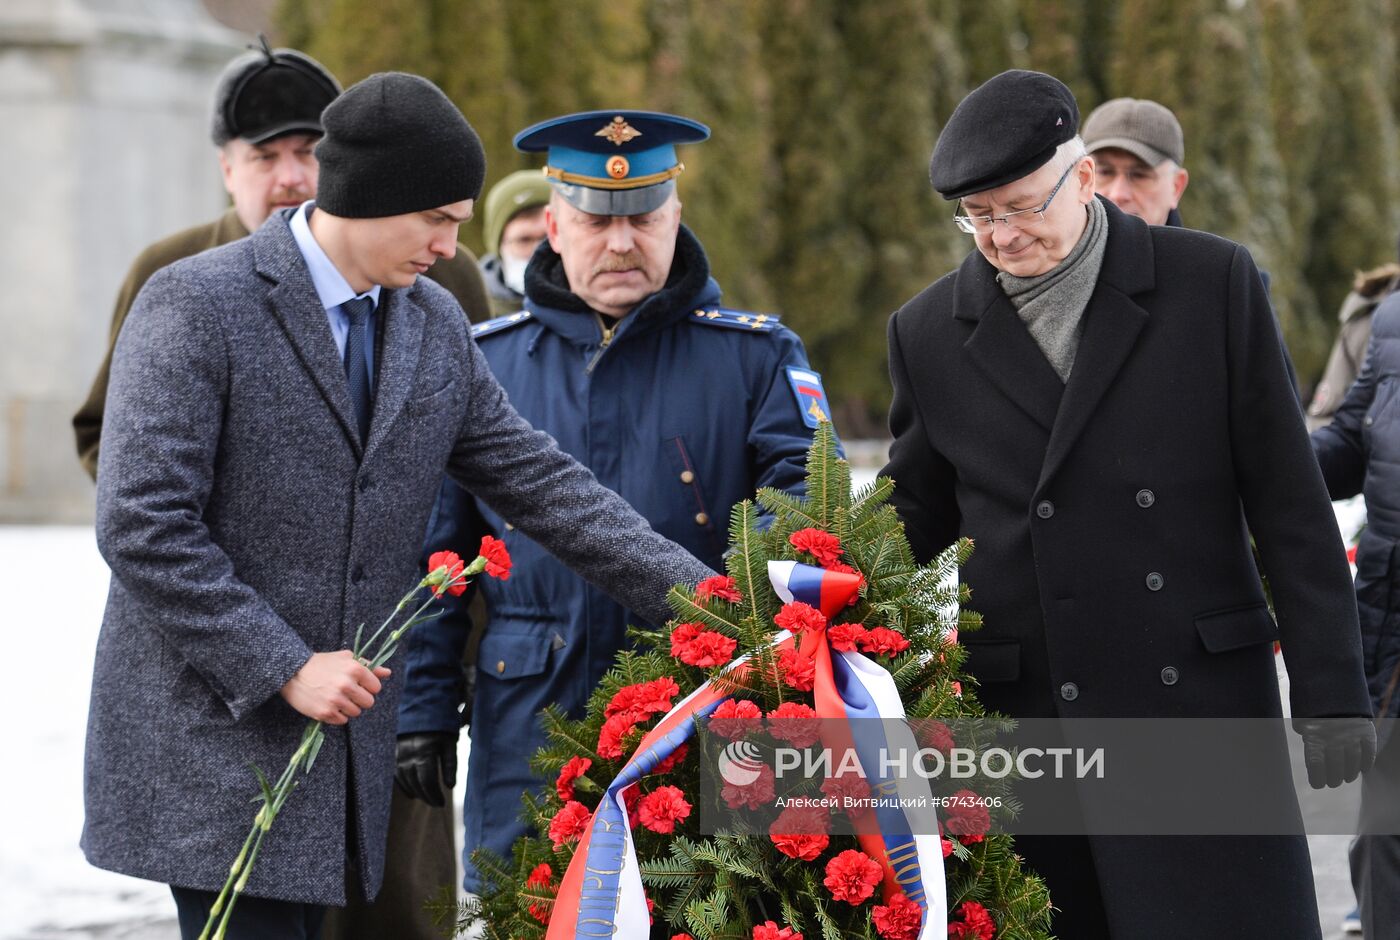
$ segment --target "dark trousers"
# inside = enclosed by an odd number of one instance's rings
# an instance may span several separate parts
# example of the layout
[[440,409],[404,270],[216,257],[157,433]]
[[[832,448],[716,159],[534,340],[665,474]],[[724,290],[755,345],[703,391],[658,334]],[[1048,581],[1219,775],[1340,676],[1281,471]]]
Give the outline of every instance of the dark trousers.
[[1056,936],[1070,940],[1109,940],[1110,936],[1104,904],[1088,838],[1081,835],[1018,835],[1015,839],[1015,851],[1024,861],[1024,867],[1044,878],[1054,908],[1051,929]]
[[358,888],[350,885],[348,907],[328,909],[324,929],[325,940],[439,940],[450,932],[436,927],[426,906],[430,900],[445,896],[455,905],[456,867],[452,790],[447,790],[446,806],[437,809],[407,796],[395,785],[393,789],[383,885],[374,903],[364,901]]
[[[279,901],[240,895],[235,905],[226,936],[228,940],[318,940],[326,910],[323,906]],[[197,940],[206,924],[211,909],[219,894],[214,892],[170,886],[176,904],[182,940]]]
[[1400,729],[1392,729],[1372,769],[1363,776],[1361,800],[1361,834],[1352,843],[1349,854],[1352,883],[1358,902],[1365,940],[1400,940]]

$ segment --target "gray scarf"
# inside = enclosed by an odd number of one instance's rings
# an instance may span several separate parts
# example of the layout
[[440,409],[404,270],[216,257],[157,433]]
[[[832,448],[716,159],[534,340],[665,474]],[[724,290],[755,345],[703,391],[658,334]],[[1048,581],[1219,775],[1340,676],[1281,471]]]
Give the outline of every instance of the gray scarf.
[[1069,380],[1081,334],[1080,322],[1096,284],[1103,260],[1107,237],[1106,210],[1096,197],[1087,208],[1089,218],[1083,235],[1068,256],[1049,272],[1031,277],[1019,277],[1003,272],[997,275],[998,283],[1013,305],[1039,347],[1063,382]]

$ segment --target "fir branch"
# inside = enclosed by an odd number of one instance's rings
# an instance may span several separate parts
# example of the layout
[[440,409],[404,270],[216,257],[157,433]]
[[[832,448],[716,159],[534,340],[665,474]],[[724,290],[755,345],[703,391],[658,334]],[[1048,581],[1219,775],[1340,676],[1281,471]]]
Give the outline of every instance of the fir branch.
[[[699,622],[711,629],[730,637],[738,637],[742,633],[739,624],[718,612],[720,608],[732,606],[720,601],[713,601],[707,604],[699,602],[694,598],[693,591],[676,586],[668,592],[668,601],[677,619],[686,622]],[[669,644],[669,635],[665,640]]]

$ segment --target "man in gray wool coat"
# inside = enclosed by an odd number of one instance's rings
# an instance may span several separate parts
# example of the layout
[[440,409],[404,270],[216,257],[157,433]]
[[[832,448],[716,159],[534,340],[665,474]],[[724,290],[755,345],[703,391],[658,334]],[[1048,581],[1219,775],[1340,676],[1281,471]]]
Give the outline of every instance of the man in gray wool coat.
[[185,937],[196,937],[252,820],[250,762],[269,771],[284,766],[308,717],[333,725],[314,769],[281,811],[235,913],[232,937],[315,938],[326,907],[379,891],[393,777],[398,681],[358,665],[346,650],[359,623],[378,624],[416,578],[422,536],[443,471],[626,606],[660,623],[670,616],[663,597],[671,584],[706,577],[708,568],[652,531],[625,503],[516,414],[468,334],[468,323],[449,294],[420,274],[455,250],[458,225],[470,217],[484,177],[484,153],[475,132],[438,88],[417,76],[383,72],[355,85],[325,111],[318,201],[279,211],[257,234],[162,268],[143,288],[118,341],[100,451],[96,536],[114,575],[97,651],[87,742],[84,852],[95,866],[171,884]]

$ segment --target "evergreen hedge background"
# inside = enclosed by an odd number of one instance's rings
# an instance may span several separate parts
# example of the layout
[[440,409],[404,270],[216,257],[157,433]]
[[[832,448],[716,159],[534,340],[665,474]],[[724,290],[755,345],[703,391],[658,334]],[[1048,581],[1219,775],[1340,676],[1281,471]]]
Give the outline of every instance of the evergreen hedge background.
[[[277,39],[319,58],[347,85],[377,70],[400,69],[429,76],[457,102],[486,142],[489,185],[510,171],[540,165],[511,148],[510,137],[529,123],[575,110],[624,107],[678,112],[711,125],[712,140],[684,148],[683,217],[703,241],[729,305],[777,313],[804,337],[813,364],[824,376],[845,436],[882,436],[889,392],[885,360],[885,321],[898,305],[957,264],[973,244],[949,221],[953,210],[929,188],[926,163],[941,125],[965,92],[1006,67],[1034,68],[1056,74],[1075,90],[1083,116],[1104,99],[1124,95],[1153,98],[1174,109],[1183,124],[1191,181],[1181,208],[1188,225],[1244,242],[1272,277],[1272,296],[1301,379],[1309,387],[1323,367],[1352,271],[1395,259],[1400,216],[1395,50],[1400,0],[576,0],[281,0]],[[462,239],[479,250],[479,222]]]

